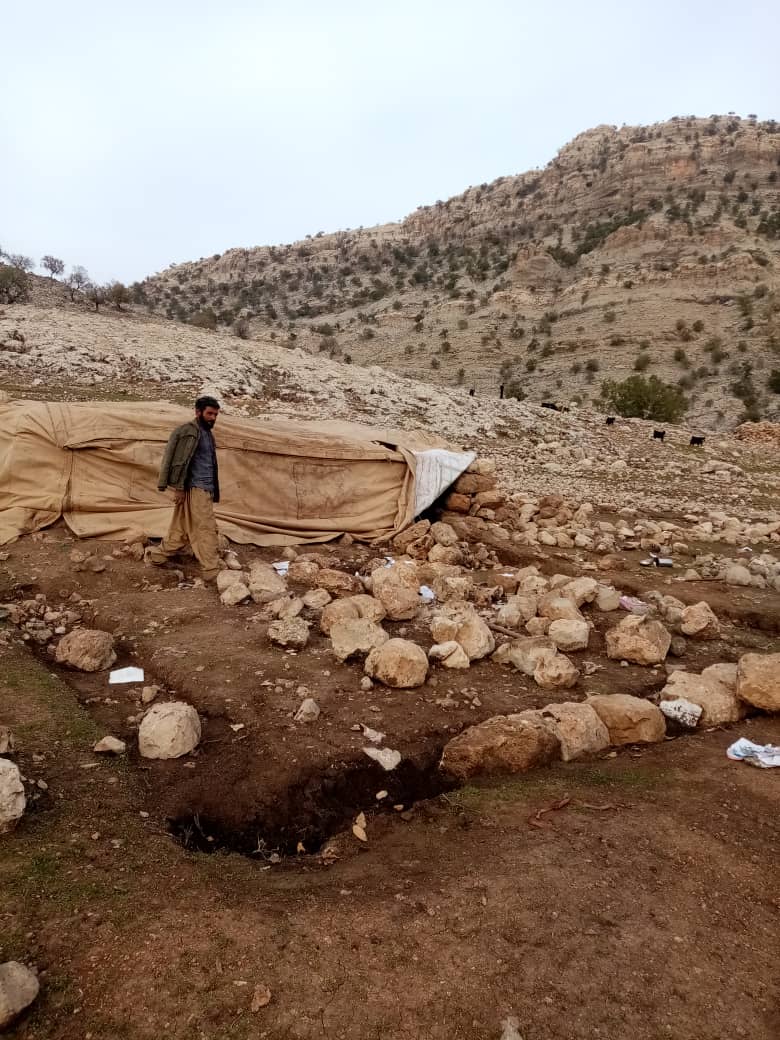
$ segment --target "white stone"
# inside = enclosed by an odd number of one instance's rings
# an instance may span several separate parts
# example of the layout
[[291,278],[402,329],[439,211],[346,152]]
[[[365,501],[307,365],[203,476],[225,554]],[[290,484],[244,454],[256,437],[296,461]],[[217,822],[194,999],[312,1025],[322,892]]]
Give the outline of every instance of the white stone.
[[21,1013],[33,1003],[39,992],[39,984],[37,976],[27,966],[15,961],[8,961],[0,965],[0,1031],[4,1031],[11,1026]]
[[294,716],[294,721],[300,723],[309,723],[317,720],[321,713],[318,704],[311,698],[305,698],[302,702]]
[[126,742],[111,735],[107,735],[93,745],[93,752],[99,753],[116,754],[123,754],[126,750]]
[[558,649],[566,652],[587,649],[590,631],[589,624],[585,621],[559,619],[551,622],[547,634]]
[[187,703],[174,701],[155,705],[143,716],[138,733],[139,751],[142,757],[156,759],[173,759],[189,753],[196,747],[201,738],[201,724],[196,709]]
[[18,766],[7,759],[0,757],[0,835],[8,833],[14,829],[24,813],[26,805],[26,797]]

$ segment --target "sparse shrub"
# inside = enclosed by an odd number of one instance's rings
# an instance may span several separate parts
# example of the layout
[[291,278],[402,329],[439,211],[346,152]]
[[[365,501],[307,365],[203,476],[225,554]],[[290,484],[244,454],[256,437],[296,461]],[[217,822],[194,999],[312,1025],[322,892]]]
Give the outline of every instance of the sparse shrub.
[[677,422],[685,413],[689,404],[680,388],[662,382],[655,374],[649,377],[634,375],[621,382],[606,380],[602,385],[601,396],[611,409],[623,416],[641,418],[661,422]]
[[603,318],[604,322],[610,324],[616,322],[616,314],[613,310],[608,310],[604,312]]
[[600,367],[599,360],[591,358],[587,360],[585,364],[585,368],[586,372],[591,373],[595,373],[599,371]]
[[694,332],[699,333],[703,331],[704,327],[704,322],[699,319],[693,323],[692,328]]
[[232,328],[234,335],[240,339],[245,340],[249,339],[250,333],[250,326],[248,320],[245,318],[240,318],[234,321]]
[[679,347],[675,349],[673,357],[676,362],[687,368],[689,366],[689,362],[686,352],[681,348]]
[[457,325],[458,329],[462,331],[468,327],[468,321],[462,318],[458,320]]
[[205,329],[211,331],[215,331],[217,326],[217,317],[212,308],[206,308],[196,312],[190,319],[190,324],[197,328]]
[[122,303],[126,304],[130,302],[131,296],[129,289],[122,283],[117,281],[112,283],[107,287],[106,294],[107,298],[114,306],[118,310],[122,310]]
[[465,368],[462,367],[458,369],[457,378],[458,385],[463,385],[465,378]]
[[361,331],[360,335],[360,339],[364,341],[369,341],[375,338],[375,333],[372,329],[367,327]]
[[772,393],[780,394],[780,369],[773,369],[768,378],[767,383],[768,388]]
[[651,363],[651,359],[649,355],[645,353],[640,353],[636,358],[633,366],[635,371],[640,372],[645,372]]
[[0,265],[0,302],[9,304],[26,301],[29,294],[29,285],[27,276],[24,271],[11,266]]
[[520,401],[524,400],[527,396],[521,385],[517,379],[509,382],[505,388],[505,397],[516,399]]
[[430,363],[430,367],[435,370],[438,370],[440,367],[440,360],[436,357],[432,357]]

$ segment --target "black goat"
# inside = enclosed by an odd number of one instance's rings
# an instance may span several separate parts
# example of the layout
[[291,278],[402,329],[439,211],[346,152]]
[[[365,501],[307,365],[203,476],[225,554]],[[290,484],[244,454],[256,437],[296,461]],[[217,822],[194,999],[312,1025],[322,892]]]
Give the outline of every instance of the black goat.
[[664,441],[665,437],[665,431],[653,430],[653,439]]
[[607,416],[605,422],[606,420],[606,425],[610,426],[614,425],[616,420],[614,416]]
[[705,440],[705,436],[699,436],[693,435],[690,439],[690,446],[703,446]]

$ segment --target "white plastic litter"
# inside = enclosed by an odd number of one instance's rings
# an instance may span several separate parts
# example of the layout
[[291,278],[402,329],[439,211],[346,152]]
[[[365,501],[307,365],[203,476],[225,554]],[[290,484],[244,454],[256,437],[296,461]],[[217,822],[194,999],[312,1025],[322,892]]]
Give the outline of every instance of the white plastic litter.
[[727,758],[734,761],[745,761],[760,768],[769,768],[780,767],[780,747],[771,744],[761,745],[755,743],[746,738],[741,737],[726,750]]
[[421,585],[419,588],[419,593],[424,602],[429,603],[436,599],[435,594],[431,588],[426,585]]
[[276,562],[272,564],[273,569],[281,576],[286,576],[288,572],[289,568],[289,561],[282,561]]
[[659,705],[660,710],[666,717],[678,722],[682,725],[692,729],[696,727],[703,712],[702,707],[684,698],[680,698],[672,700],[661,701]]
[[625,595],[620,597],[620,606],[625,610],[633,614],[642,615],[647,614],[650,609],[649,605],[637,598]]
[[112,671],[109,676],[109,684],[117,684],[136,683],[144,681],[144,670],[140,668],[131,666]]
[[367,756],[381,765],[384,770],[390,771],[396,768],[400,762],[402,757],[400,753],[396,750],[385,748],[364,747],[362,750]]

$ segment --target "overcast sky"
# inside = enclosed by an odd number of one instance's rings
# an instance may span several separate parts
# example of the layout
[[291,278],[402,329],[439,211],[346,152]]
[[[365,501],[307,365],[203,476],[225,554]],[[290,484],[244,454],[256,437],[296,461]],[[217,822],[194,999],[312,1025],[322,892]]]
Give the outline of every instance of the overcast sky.
[[252,0],[136,0],[132,3],[39,1],[4,5],[0,21],[0,248],[40,258],[46,252],[86,266],[95,279],[132,281],[176,263],[236,247],[287,242],[315,233],[400,219],[420,205],[446,198],[473,184],[543,165],[574,135],[597,124],[648,123],[678,115],[734,112],[780,119],[780,65],[778,58],[779,0],[643,0],[392,0],[302,0],[287,4]]

